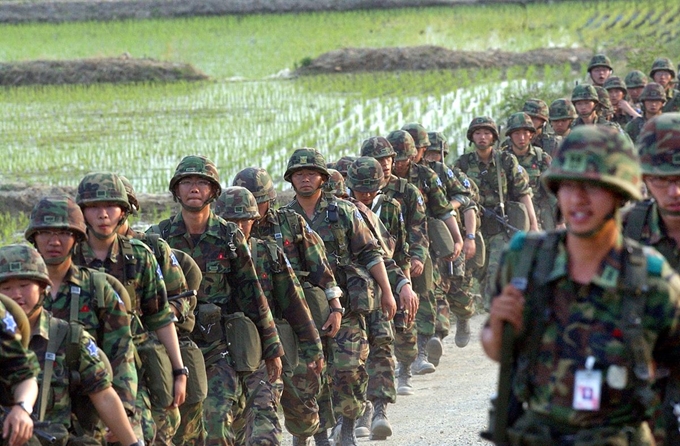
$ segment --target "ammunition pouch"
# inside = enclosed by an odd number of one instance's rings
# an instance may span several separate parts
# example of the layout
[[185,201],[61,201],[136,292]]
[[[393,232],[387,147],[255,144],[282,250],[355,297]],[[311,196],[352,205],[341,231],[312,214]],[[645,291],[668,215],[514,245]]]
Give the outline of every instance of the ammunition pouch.
[[194,328],[193,335],[199,340],[209,344],[223,340],[222,319],[222,311],[220,307],[214,304],[208,303],[203,303],[196,306],[196,324]]
[[508,224],[522,231],[526,232],[530,230],[530,225],[528,213],[526,207],[523,203],[519,202],[511,201],[507,201],[505,205],[505,210]]
[[[496,214],[491,210],[487,208],[482,215],[480,229],[484,236],[489,237],[493,236],[499,233],[504,230],[502,223],[492,214]],[[500,216],[497,217],[500,218]]]
[[179,340],[180,351],[184,366],[188,368],[189,372],[186,387],[186,397],[185,404],[192,405],[201,402],[207,397],[207,379],[205,362],[204,357],[200,349],[194,342],[189,339],[184,338]]
[[229,354],[233,361],[236,372],[253,372],[258,369],[262,359],[262,347],[259,333],[256,326],[253,321],[241,312],[237,312],[223,317],[223,328]]
[[430,243],[430,247],[436,258],[444,258],[452,255],[455,251],[454,241],[448,228],[445,222],[439,219],[433,218],[428,218],[427,222],[428,236]]
[[330,315],[330,309],[325,292],[319,287],[315,286],[308,282],[303,282],[302,285],[304,294],[314,322],[319,333],[322,337],[324,334],[322,328]]
[[144,340],[136,344],[137,353],[141,364],[140,372],[144,383],[148,390],[151,404],[155,408],[165,408],[171,405],[174,400],[174,378],[172,373],[173,368],[166,350],[164,346],[158,339],[154,333],[148,333]]
[[351,263],[346,265],[342,265],[338,264],[336,278],[340,286],[346,294],[347,304],[351,312],[359,314],[365,314],[377,310],[381,308],[381,290],[377,283],[370,274],[368,270],[362,266]]
[[413,291],[419,295],[426,293],[433,289],[434,286],[433,281],[433,264],[432,259],[429,257],[424,260],[423,264],[424,266],[422,274],[419,276],[412,278],[412,285]]
[[475,235],[475,241],[476,251],[474,257],[467,262],[473,268],[480,269],[484,266],[486,258],[486,248],[484,238],[481,232],[478,231]]
[[293,372],[299,363],[298,344],[298,339],[291,325],[284,319],[275,319],[275,322],[279,338],[284,350],[284,355],[282,358],[283,372]]

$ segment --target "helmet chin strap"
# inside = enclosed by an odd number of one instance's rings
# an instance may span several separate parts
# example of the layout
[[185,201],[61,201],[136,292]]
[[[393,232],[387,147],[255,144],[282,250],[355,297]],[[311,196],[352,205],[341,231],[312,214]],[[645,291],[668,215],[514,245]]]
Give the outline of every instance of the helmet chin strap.
[[41,295],[39,300],[33,308],[27,314],[27,318],[30,319],[43,305],[45,299],[48,293],[48,289],[44,289]]
[[670,216],[680,216],[680,211],[673,211],[664,209],[660,207],[658,207],[658,210],[661,215]]
[[203,210],[207,206],[217,199],[214,189],[211,189],[212,193],[210,198],[203,202],[203,204],[199,206],[192,206],[185,204],[177,194],[173,192],[174,197],[177,202],[181,205],[181,207],[189,212],[199,212]]

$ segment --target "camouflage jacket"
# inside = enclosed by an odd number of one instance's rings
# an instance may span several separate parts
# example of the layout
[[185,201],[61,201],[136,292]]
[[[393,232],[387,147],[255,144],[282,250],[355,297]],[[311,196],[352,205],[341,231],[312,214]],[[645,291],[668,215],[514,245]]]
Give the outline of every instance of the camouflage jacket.
[[385,194],[379,193],[373,201],[371,211],[377,214],[380,220],[388,232],[394,243],[392,257],[399,267],[404,271],[410,270],[410,261],[409,246],[405,221],[402,212],[400,203],[395,199],[387,197]]
[[662,254],[676,271],[680,270],[680,252],[674,238],[670,237],[667,233],[665,226],[663,225],[656,201],[650,199],[633,204],[631,208],[626,209],[622,214],[623,226],[624,234],[644,245],[653,247]]
[[509,146],[503,149],[516,157],[519,164],[527,174],[530,186],[533,194],[532,199],[533,203],[537,205],[541,202],[548,202],[552,205],[556,205],[556,197],[547,190],[545,188],[540,180],[541,174],[550,167],[553,158],[541,148],[530,145],[527,153],[523,155],[517,155]]
[[[77,319],[94,339],[110,361],[113,372],[113,386],[127,410],[133,411],[138,381],[137,371],[134,362],[134,349],[131,336],[130,319],[122,300],[108,283],[104,282],[104,289],[100,291],[95,288],[92,278],[92,270],[72,264],[70,268],[59,287],[55,297],[49,296],[44,300],[44,308],[52,313],[56,318],[70,320],[71,304],[72,299],[78,299],[78,310]],[[104,307],[99,308],[97,292],[103,292]]]
[[615,122],[625,129],[626,125],[634,118],[626,113],[618,112],[614,114],[612,118],[612,122]]
[[[546,272],[544,299],[550,310],[534,308],[538,284],[533,271],[528,274],[529,281],[525,295],[524,321],[531,321],[518,336],[515,344],[526,351],[532,343],[538,350],[535,360],[521,379],[515,379],[514,391],[522,401],[527,401],[531,410],[547,416],[557,424],[581,428],[587,428],[605,425],[634,425],[642,421],[636,392],[642,384],[633,370],[633,366],[639,366],[623,337],[630,334],[623,319],[623,293],[636,294],[635,299],[645,299],[640,306],[641,336],[652,359],[663,365],[677,364],[680,357],[680,279],[663,257],[652,248],[642,247],[642,266],[647,272],[642,278],[645,286],[630,290],[622,287],[634,280],[625,271],[633,271],[631,254],[639,245],[620,236],[616,246],[604,258],[599,271],[588,284],[577,283],[569,277],[565,233],[561,232],[558,236],[557,245],[544,251],[553,256],[551,264],[541,260]],[[577,410],[573,408],[576,371],[585,369],[587,357],[594,357],[593,370],[602,372],[600,410]],[[540,237],[539,234],[518,233],[511,241],[502,258],[493,296],[516,275],[520,266],[530,258],[524,247],[530,237]],[[545,328],[538,342],[533,343],[527,339],[537,321],[536,314],[545,314]]]
[[663,113],[670,112],[680,112],[680,90],[675,89],[670,87],[666,93],[667,100],[662,109]]
[[[68,429],[71,425],[71,396],[69,390],[69,374],[67,364],[66,351],[68,340],[68,335],[66,340],[57,348],[52,376],[48,401],[44,420],[65,425]],[[99,355],[96,341],[83,329],[79,344],[78,372],[80,376],[80,383],[76,392],[81,395],[87,395],[105,390],[111,386],[111,378]],[[45,355],[50,337],[50,320],[54,317],[47,311],[42,311],[30,341],[29,348],[36,353],[40,364],[41,373],[38,380],[41,390],[43,385],[43,375],[45,367]],[[58,324],[68,324],[68,322],[55,318]],[[35,406],[36,411],[39,407],[39,399]]]
[[[606,119],[602,116],[598,115],[593,125],[602,125],[612,127],[624,135],[625,133],[621,126],[616,122],[610,121]],[[571,124],[571,128],[573,128],[582,125],[586,125],[581,117],[577,117]]]
[[[155,331],[173,322],[173,315],[168,305],[166,291],[161,270],[157,262],[149,248],[138,240],[116,235],[116,240],[112,245],[108,255],[103,261],[97,258],[86,240],[78,244],[73,255],[73,260],[75,264],[107,272],[119,280],[128,290],[135,312],[141,320],[143,327],[138,327],[133,318],[132,327],[132,336],[139,335],[141,331]],[[130,258],[122,251],[131,249]]]
[[304,271],[304,279],[299,278],[325,290],[326,296],[329,300],[341,297],[342,293],[337,284],[327,258],[323,241],[316,232],[312,230],[302,216],[290,209],[273,210],[271,207],[263,218],[255,221],[251,230],[251,235],[257,238],[274,241],[281,247],[296,273]]
[[[488,163],[483,162],[475,151],[463,154],[455,161],[455,166],[459,168],[473,180],[479,188],[480,202],[484,207],[492,210],[500,203],[495,148]],[[519,164],[517,158],[512,154],[505,151],[499,151],[498,156],[502,166],[500,173],[504,200],[518,201],[521,196],[533,194],[524,170]]]
[[0,396],[8,398],[5,400],[0,399],[0,405],[9,405],[13,403],[11,399],[16,385],[27,379],[38,376],[40,367],[36,356],[34,352],[26,349],[22,346],[15,319],[2,303],[0,303],[0,369],[3,371],[0,374]]
[[466,187],[455,174],[454,171],[443,163],[434,161],[430,162],[425,162],[424,159],[421,163],[435,172],[442,183],[446,198],[450,201],[456,201],[460,203],[459,214],[462,214],[470,205],[471,200],[469,187]]
[[544,152],[545,152],[551,156],[554,156],[558,148],[562,141],[562,137],[551,133],[546,133],[544,129],[544,131],[534,137],[532,143],[534,146],[542,148]]
[[[469,178],[467,174],[462,171],[459,167],[454,166],[452,169],[464,187],[468,188],[470,193],[470,208],[473,208],[477,217],[476,232],[480,232],[480,225],[481,211],[479,207],[480,198],[479,189],[476,183]],[[465,220],[464,215],[460,215],[460,225],[461,229],[465,228]],[[467,208],[466,210],[462,212],[467,212]]]
[[[258,329],[263,349],[263,359],[271,359],[282,356],[283,352],[269,306],[259,283],[251,255],[243,234],[234,223],[229,223],[216,215],[211,210],[206,229],[202,234],[195,236],[188,233],[181,213],[168,220],[160,222],[161,235],[172,248],[178,249],[188,254],[195,260],[203,274],[201,285],[198,291],[198,303],[212,303],[221,307],[224,315],[241,311],[254,322]],[[224,346],[222,340],[207,346],[197,341],[206,354]]]
[[290,325],[297,336],[299,343],[299,350],[304,362],[308,363],[323,357],[322,347],[319,335],[306,302],[302,287],[285,255],[275,242],[261,240],[251,236],[249,243],[260,284],[269,304],[274,319],[285,319]]
[[[456,214],[451,204],[447,199],[443,183],[434,171],[428,167],[420,164],[410,163],[410,167],[405,179],[419,189],[425,201],[425,205],[427,216],[444,220]],[[461,184],[460,189],[463,189]]]
[[429,255],[429,240],[427,236],[427,226],[426,213],[424,199],[418,188],[404,180],[393,175],[387,185],[382,188],[382,192],[388,197],[397,200],[401,206],[408,237],[409,253],[412,258],[416,258],[423,262]]
[[644,125],[648,120],[643,116],[633,118],[630,122],[626,125],[625,130],[628,135],[633,142],[636,142],[638,137],[639,136]]

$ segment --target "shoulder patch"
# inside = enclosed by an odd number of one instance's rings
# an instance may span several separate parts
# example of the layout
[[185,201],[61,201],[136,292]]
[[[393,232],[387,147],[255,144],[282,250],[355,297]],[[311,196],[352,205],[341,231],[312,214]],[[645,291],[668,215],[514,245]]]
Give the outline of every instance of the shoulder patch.
[[355,209],[354,214],[356,219],[360,221],[363,221],[363,218],[359,210],[357,209]]
[[523,171],[523,170],[522,166],[518,164],[518,166],[517,170],[520,175]]
[[436,181],[437,186],[442,187],[442,183],[440,178],[438,177],[437,176]]
[[171,251],[170,256],[172,266],[177,267],[181,266],[180,265],[174,253],[172,252]]
[[468,178],[465,178],[462,183],[465,188],[469,189],[470,187],[470,182]]
[[453,178],[454,176],[454,174],[452,170],[450,169],[447,170],[447,175],[449,178]]
[[127,308],[126,307],[124,302],[118,293],[114,290],[113,289],[113,293],[115,297],[120,304],[123,308]]
[[522,231],[518,231],[512,238],[509,243],[509,249],[513,251],[519,251],[523,248],[527,235],[528,234]]
[[163,277],[162,271],[160,267],[161,266],[157,264],[156,274],[160,280],[164,280],[164,275]]
[[88,339],[88,343],[86,348],[88,353],[91,357],[99,358],[99,355],[97,347],[95,343],[92,339]]
[[418,199],[418,204],[422,206],[424,206],[424,201],[422,196],[419,196]]
[[15,334],[16,333],[17,325],[15,320],[11,313],[7,311],[4,318],[2,320],[5,330],[11,334]]

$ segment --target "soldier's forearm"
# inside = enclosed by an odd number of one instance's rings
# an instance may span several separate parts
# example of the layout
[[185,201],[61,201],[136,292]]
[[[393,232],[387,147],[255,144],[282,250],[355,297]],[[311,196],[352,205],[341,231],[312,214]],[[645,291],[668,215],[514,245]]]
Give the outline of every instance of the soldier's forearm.
[[174,323],[170,323],[160,328],[155,331],[159,340],[165,347],[174,370],[180,369],[184,367],[180,352],[179,344]]

